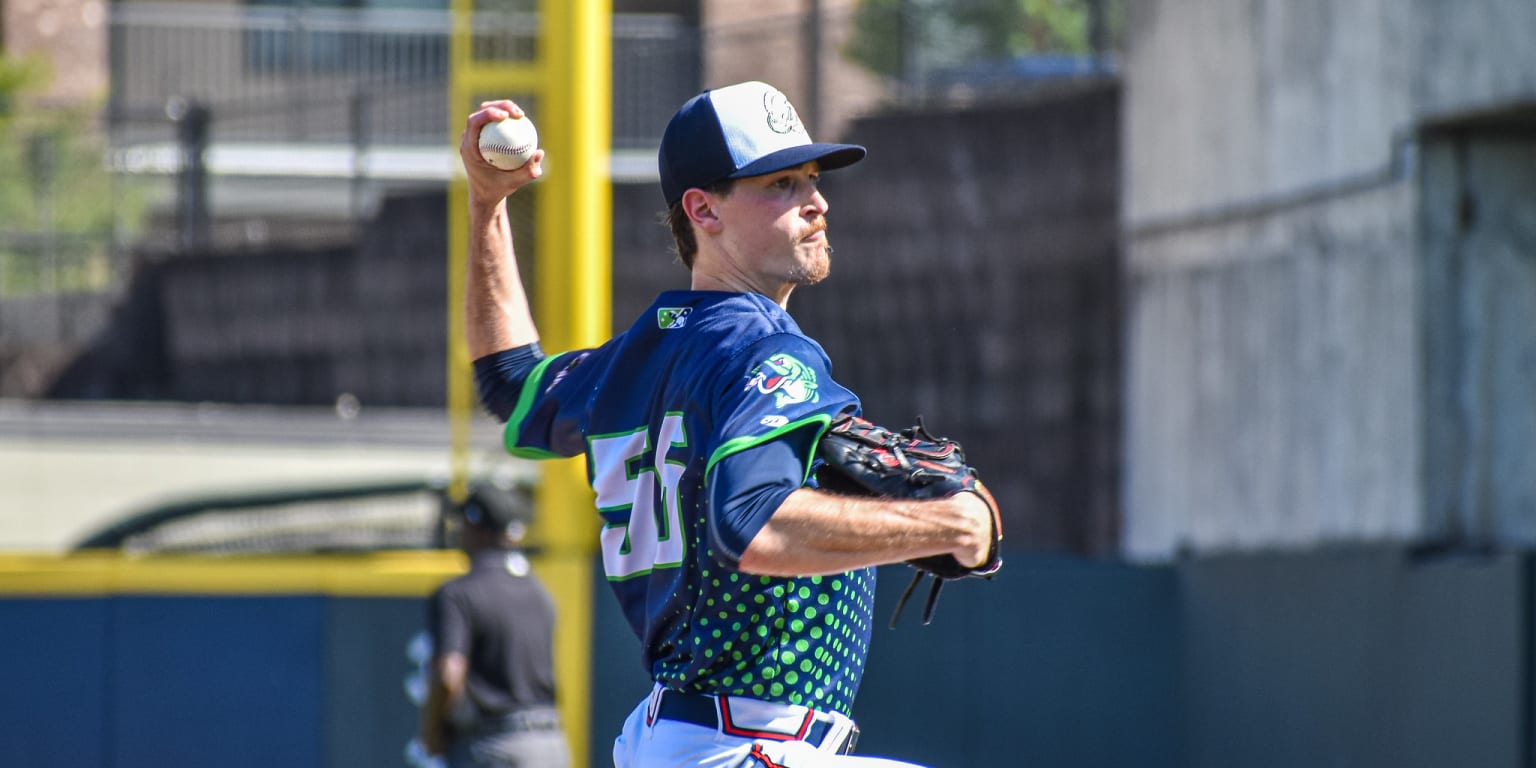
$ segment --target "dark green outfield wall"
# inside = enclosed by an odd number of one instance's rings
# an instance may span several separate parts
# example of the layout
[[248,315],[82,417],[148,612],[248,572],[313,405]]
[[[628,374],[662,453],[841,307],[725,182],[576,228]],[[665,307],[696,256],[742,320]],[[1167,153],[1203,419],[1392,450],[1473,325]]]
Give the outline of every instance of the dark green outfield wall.
[[[1179,765],[1177,645],[1173,619],[1175,578],[1171,569],[1125,567],[1067,559],[1013,556],[993,582],[965,581],[944,588],[931,626],[919,622],[926,583],[907,607],[896,630],[887,627],[896,600],[911,578],[906,567],[880,569],[872,650],[854,714],[861,727],[859,754],[895,757],[949,767],[1034,765],[1045,766],[1137,765],[1146,767]],[[639,647],[609,594],[596,595],[592,756],[606,756],[624,718],[651,686],[639,663]]]
[[[864,730],[860,753],[900,757],[949,768],[972,766],[1247,768],[1333,766],[1524,768],[1530,764],[1532,563],[1530,554],[1416,557],[1404,549],[1383,547],[1302,554],[1242,555],[1153,567],[1014,554],[994,583],[960,582],[945,588],[934,623],[924,628],[912,608],[895,631],[883,626],[910,572],[903,568],[882,568],[875,641],[855,715]],[[416,717],[404,686],[415,668],[406,651],[422,620],[421,599],[320,596],[125,595],[7,597],[0,605],[0,765],[33,768],[400,766]],[[635,642],[599,579],[594,622],[591,755],[602,766],[624,715],[648,689]]]
[[[1532,566],[1530,554],[1418,557],[1401,547],[1370,547],[1301,554],[1244,554],[1148,568],[1042,556],[1013,556],[994,583],[960,582],[945,589],[933,625],[922,628],[911,610],[896,631],[883,626],[909,571],[882,568],[875,641],[855,714],[864,731],[860,753],[906,758],[949,768],[985,766],[1173,768],[1430,767],[1522,768],[1530,765]],[[607,595],[599,595],[592,755],[607,755],[610,736],[648,685],[637,664],[638,650]]]
[[421,600],[410,598],[363,598],[312,596],[121,596],[78,598],[11,598],[0,601],[0,765],[9,768],[114,768],[285,767],[368,768],[404,765],[405,747],[414,734],[416,709],[406,692],[406,679],[418,671],[406,651],[422,624]]
[[1414,557],[1400,548],[1385,548],[1296,555],[1245,556],[1191,562],[1178,569],[1183,638],[1180,662],[1185,689],[1183,727],[1189,768],[1347,766],[1516,768],[1530,765],[1531,558],[1527,555]]

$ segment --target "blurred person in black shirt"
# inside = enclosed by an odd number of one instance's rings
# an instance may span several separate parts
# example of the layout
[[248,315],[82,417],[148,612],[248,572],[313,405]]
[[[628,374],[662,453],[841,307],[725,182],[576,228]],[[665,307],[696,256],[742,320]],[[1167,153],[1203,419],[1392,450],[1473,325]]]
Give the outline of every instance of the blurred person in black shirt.
[[471,559],[469,572],[442,585],[431,597],[428,607],[428,626],[433,648],[427,697],[421,709],[420,738],[428,753],[444,757],[448,768],[568,768],[570,752],[557,711],[553,659],[554,599],[534,574],[519,546],[533,515],[527,494],[514,494],[487,483],[476,483],[454,513],[461,530],[461,546]]

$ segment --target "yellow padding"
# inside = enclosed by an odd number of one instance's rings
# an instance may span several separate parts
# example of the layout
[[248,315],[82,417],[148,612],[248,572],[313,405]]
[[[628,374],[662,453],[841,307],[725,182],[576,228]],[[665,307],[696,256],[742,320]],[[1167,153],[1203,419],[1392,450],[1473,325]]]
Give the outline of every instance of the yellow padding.
[[315,594],[380,597],[426,597],[442,582],[466,571],[467,561],[461,552],[442,550],[423,551],[392,551],[352,555],[294,556],[212,556],[172,555],[134,556],[111,551],[62,555],[42,554],[0,554],[0,595],[49,597],[127,594]]

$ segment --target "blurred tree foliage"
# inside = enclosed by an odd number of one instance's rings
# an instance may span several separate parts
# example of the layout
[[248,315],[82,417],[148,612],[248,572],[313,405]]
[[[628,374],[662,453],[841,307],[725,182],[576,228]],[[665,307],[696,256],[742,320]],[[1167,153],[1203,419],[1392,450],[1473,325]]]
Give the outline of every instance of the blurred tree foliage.
[[0,291],[8,293],[99,288],[107,273],[107,258],[113,243],[136,231],[145,209],[145,195],[138,185],[112,177],[105,164],[107,142],[91,105],[67,108],[39,106],[36,97],[48,83],[50,74],[42,59],[0,56],[0,167],[6,170],[0,174]]
[[855,32],[844,53],[877,73],[898,77],[910,74],[915,55],[928,63],[952,64],[970,61],[999,61],[1029,54],[1094,54],[1103,43],[1095,39],[1119,14],[1120,4],[1109,0],[860,0],[856,13]]

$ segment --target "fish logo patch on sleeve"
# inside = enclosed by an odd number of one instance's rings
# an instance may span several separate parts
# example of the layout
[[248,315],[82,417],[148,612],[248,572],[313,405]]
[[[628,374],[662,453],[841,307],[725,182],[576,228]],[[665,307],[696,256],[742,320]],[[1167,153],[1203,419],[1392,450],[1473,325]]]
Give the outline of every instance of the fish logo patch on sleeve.
[[815,371],[790,354],[778,353],[755,365],[749,373],[749,379],[745,389],[756,389],[759,393],[774,396],[776,408],[803,403],[813,403],[819,400],[818,388]]

